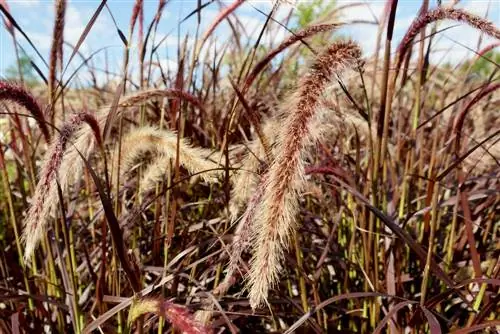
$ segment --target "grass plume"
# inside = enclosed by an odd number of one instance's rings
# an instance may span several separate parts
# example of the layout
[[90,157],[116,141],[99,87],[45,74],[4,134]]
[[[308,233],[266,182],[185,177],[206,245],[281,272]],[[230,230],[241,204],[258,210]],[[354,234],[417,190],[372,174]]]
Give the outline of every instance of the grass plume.
[[64,25],[65,23],[66,0],[57,0],[55,3],[55,18],[53,30],[52,43],[50,51],[49,68],[49,89],[51,101],[53,104],[53,99],[55,94],[56,80],[58,61],[62,69],[63,53]]
[[26,215],[23,234],[22,238],[25,244],[25,252],[24,256],[26,261],[30,258],[43,235],[46,231],[50,215],[54,212],[58,202],[57,181],[56,179],[68,144],[74,133],[80,128],[83,123],[87,123],[90,127],[98,143],[100,143],[100,131],[99,126],[94,116],[86,112],[82,112],[75,115],[63,124],[56,138],[55,138],[45,156],[40,174],[40,178],[33,196],[30,207]]
[[50,142],[51,137],[46,122],[44,113],[41,108],[37,101],[30,93],[20,86],[3,81],[0,81],[0,101],[4,100],[13,102],[25,108],[29,112],[31,113],[37,122],[38,125],[46,142]]
[[467,12],[460,9],[449,7],[438,7],[436,9],[424,12],[413,21],[399,45],[397,50],[398,54],[398,62],[395,67],[399,69],[404,59],[404,57],[414,39],[421,30],[429,24],[438,21],[446,19],[465,23],[472,27],[477,29],[487,35],[500,40],[500,30],[493,24],[489,21],[485,19]]
[[298,89],[291,99],[289,114],[285,120],[277,141],[276,156],[266,175],[264,183],[258,186],[264,188],[263,195],[252,229],[254,250],[249,277],[249,295],[252,308],[256,308],[267,299],[268,291],[278,279],[279,267],[290,236],[293,232],[297,210],[297,196],[302,187],[304,176],[304,168],[301,156],[303,147],[310,141],[314,139],[314,129],[309,128],[311,121],[315,116],[318,104],[322,93],[334,74],[338,74],[346,68],[357,65],[361,52],[356,43],[349,41],[335,43],[320,55],[304,77],[298,83]]
[[[167,160],[175,160],[177,149],[177,133],[170,131],[162,130],[152,127],[145,126],[131,131],[123,139],[121,159],[118,163],[123,167],[121,170],[128,171],[136,160],[146,152],[153,152],[161,157],[151,165],[151,169],[147,172],[148,182],[155,180],[160,175],[165,175],[167,164],[162,164]],[[191,174],[199,174],[202,179],[208,182],[215,182],[221,173],[218,164],[208,159],[212,152],[208,150],[191,146],[186,139],[180,139],[179,158],[180,165],[187,169]]]
[[[61,189],[66,190],[68,185],[73,181],[79,179],[82,174],[83,168],[83,162],[80,160],[78,151],[84,155],[87,159],[94,150],[96,146],[95,137],[90,129],[86,128],[82,128],[75,133],[74,145],[69,148],[67,153],[64,158],[61,167],[62,172],[60,176]],[[115,117],[117,117],[129,108],[156,98],[180,98],[203,110],[203,105],[197,98],[188,93],[181,91],[170,89],[151,89],[126,96],[121,98],[118,103],[119,110]],[[106,106],[94,116],[103,132],[108,121],[111,106]],[[104,134],[100,134],[104,141]],[[109,122],[114,125],[113,119]]]

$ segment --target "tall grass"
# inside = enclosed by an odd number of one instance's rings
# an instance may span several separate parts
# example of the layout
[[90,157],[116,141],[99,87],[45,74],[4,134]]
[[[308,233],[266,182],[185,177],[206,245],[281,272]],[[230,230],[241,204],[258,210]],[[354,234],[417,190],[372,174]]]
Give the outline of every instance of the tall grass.
[[[249,37],[236,11],[244,2],[221,3],[218,15],[202,30],[202,15],[211,2],[197,6],[191,14],[198,17],[194,45],[178,40],[179,66],[172,72],[161,66],[158,39],[169,2],[159,0],[155,16],[147,18],[147,2],[134,1],[127,37],[116,27],[125,48],[119,81],[99,86],[97,81],[78,89],[62,79],[63,72],[102,13],[104,3],[99,6],[70,57],[63,57],[66,1],[55,1],[54,27],[46,82],[30,91],[20,83],[0,81],[0,213],[0,331],[8,333],[27,332],[145,332],[213,333],[218,332],[383,332],[453,332],[494,331],[498,322],[500,167],[498,158],[500,138],[498,64],[487,57],[498,45],[500,30],[486,19],[471,14],[451,4],[430,8],[426,0],[397,47],[394,39],[398,1],[387,0],[378,28],[377,51],[367,57],[355,41],[336,37],[335,30],[350,24],[333,20],[298,29],[285,27],[292,21],[276,22],[276,14],[285,1],[276,1],[257,37]],[[495,40],[478,48],[474,57],[452,67],[430,62],[443,19],[465,24]],[[4,2],[0,1],[6,28],[16,43],[16,32],[31,42]],[[224,21],[232,31],[219,49],[214,34]],[[273,47],[262,42],[284,28],[288,35]],[[472,72],[480,59],[492,64],[486,75]],[[130,54],[134,41],[140,46],[136,64]],[[84,64],[75,74],[87,71],[95,79],[95,68]],[[357,4],[332,9],[336,14]],[[130,71],[138,67],[138,79]]]

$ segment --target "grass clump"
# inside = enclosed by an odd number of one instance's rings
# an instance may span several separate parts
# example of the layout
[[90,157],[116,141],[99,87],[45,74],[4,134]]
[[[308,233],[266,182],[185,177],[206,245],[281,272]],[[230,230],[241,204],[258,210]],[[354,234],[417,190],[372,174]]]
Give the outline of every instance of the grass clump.
[[[391,333],[494,330],[498,323],[500,164],[498,159],[500,131],[498,65],[492,55],[500,38],[497,26],[454,5],[431,8],[426,0],[397,47],[392,49],[398,1],[388,1],[378,25],[377,51],[370,57],[356,41],[337,37],[336,30],[358,23],[337,21],[345,10],[353,10],[359,3],[327,8],[336,18],[317,17],[301,3],[299,15],[307,14],[307,26],[292,29],[295,7],[278,0],[262,22],[261,35],[249,36],[237,13],[246,2],[238,0],[223,6],[204,31],[196,16],[215,4],[207,3],[191,12],[198,32],[178,45],[178,68],[166,69],[159,60],[157,33],[162,33],[162,14],[171,3],[161,0],[148,26],[147,2],[134,1],[127,37],[116,27],[124,46],[121,73],[100,86],[95,68],[86,62],[72,75],[62,75],[68,67],[63,56],[64,30],[68,26],[66,1],[57,1],[47,75],[29,92],[21,76],[18,84],[0,80],[1,125],[0,150],[0,233],[1,239],[0,332],[119,332],[157,333],[182,331],[187,333],[244,332],[378,333],[388,328]],[[494,40],[482,46],[480,40],[474,57],[457,64],[438,65],[432,59],[442,19],[468,25]],[[1,9],[17,50],[16,33],[31,42],[1,0]],[[101,4],[67,62],[71,61],[104,8]],[[226,21],[232,29],[226,41],[215,41],[214,35]],[[264,39],[285,29],[287,36],[271,46]],[[79,74],[87,74],[91,81],[77,89],[75,81]],[[473,76],[481,62],[488,62],[487,70]],[[137,57],[130,53],[134,42],[141,47]]]

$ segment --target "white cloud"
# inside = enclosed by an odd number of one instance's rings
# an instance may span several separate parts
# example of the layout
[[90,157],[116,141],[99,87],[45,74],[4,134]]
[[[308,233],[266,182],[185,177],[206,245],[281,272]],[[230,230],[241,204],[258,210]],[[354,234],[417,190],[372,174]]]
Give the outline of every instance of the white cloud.
[[52,41],[52,39],[50,35],[46,33],[34,31],[29,31],[30,30],[26,31],[26,33],[29,37],[30,39],[40,52],[44,53],[49,52]]
[[495,20],[497,23],[500,18],[500,5],[498,1],[485,1],[477,0],[475,1],[470,1],[466,2],[463,8],[467,11],[480,16],[483,17],[488,13],[489,18]]
[[353,21],[357,20],[370,21],[374,21],[380,19],[384,9],[384,3],[380,2],[366,3],[360,4],[359,2],[349,1],[342,1],[339,5],[343,6],[352,5],[343,9],[340,14],[342,21]]
[[[84,23],[83,15],[73,5],[69,5],[66,11],[66,15],[65,20],[66,23],[64,29],[64,36],[65,40],[73,45],[77,43],[85,27],[86,23]],[[85,49],[81,49],[82,51]]]
[[[442,35],[440,39],[436,41],[433,47],[434,53],[434,60],[443,56],[443,52],[447,52],[446,57],[446,61],[453,63],[457,63],[462,61],[467,58],[474,56],[474,50],[476,51],[480,34],[478,30],[462,24],[451,28],[441,33]],[[482,45],[483,47],[488,44],[495,41],[491,37],[482,36]],[[446,22],[439,26],[439,30],[456,25],[456,22]]]
[[38,5],[41,3],[41,0],[12,0],[8,3],[19,5],[25,7],[30,7]]
[[[339,30],[340,34],[349,36],[354,40],[359,43],[363,51],[364,55],[371,55],[375,50],[378,30],[378,26],[374,24],[360,23],[356,23],[354,24],[349,24]],[[351,7],[346,7],[340,14],[340,21],[348,23],[355,21],[362,21],[373,22],[380,19],[384,8],[384,4],[380,2],[369,3],[362,4]],[[347,5],[352,3],[352,1],[342,1],[340,5]]]

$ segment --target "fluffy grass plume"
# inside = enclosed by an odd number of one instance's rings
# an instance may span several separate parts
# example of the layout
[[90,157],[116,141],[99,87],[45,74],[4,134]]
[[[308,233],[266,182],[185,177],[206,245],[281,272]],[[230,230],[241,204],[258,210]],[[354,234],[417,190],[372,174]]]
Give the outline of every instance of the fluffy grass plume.
[[[236,220],[241,209],[245,207],[258,185],[261,171],[270,164],[276,151],[275,146],[279,130],[283,115],[277,115],[263,121],[262,132],[263,130],[263,138],[256,138],[246,145],[246,152],[232,179],[233,185],[229,207],[232,222]],[[349,133],[358,133],[366,138],[370,135],[375,136],[375,128],[370,130],[368,122],[357,113],[351,113],[341,112],[339,108],[334,100],[325,98],[318,105],[316,116],[312,121],[311,128],[316,129],[316,133],[325,135],[333,140],[342,135],[345,135],[345,130],[349,130]],[[264,144],[261,139],[265,140]]]
[[51,100],[55,94],[56,80],[57,67],[58,61],[62,66],[63,48],[63,36],[64,26],[65,22],[66,0],[57,0],[55,3],[55,20],[54,24],[53,33],[52,44],[50,52],[49,77],[49,85]]
[[292,97],[289,113],[284,122],[277,141],[276,156],[266,175],[264,183],[259,186],[264,188],[263,195],[258,208],[252,229],[254,250],[248,282],[251,307],[255,309],[267,299],[269,289],[274,285],[278,278],[279,267],[291,233],[293,233],[295,217],[297,212],[297,193],[302,187],[304,176],[304,168],[301,156],[303,147],[315,137],[315,129],[310,129],[310,124],[314,117],[323,91],[333,75],[348,67],[356,65],[362,53],[357,44],[351,41],[336,43],[327,48],[316,60],[305,76],[298,83],[298,89]]
[[469,13],[459,9],[448,7],[438,7],[437,9],[431,10],[423,13],[414,20],[406,33],[398,47],[398,62],[395,68],[399,69],[404,59],[404,56],[409,49],[410,45],[419,32],[430,23],[446,19],[465,23],[496,39],[500,39],[500,30],[493,24],[489,21],[481,17]]
[[278,128],[278,123],[276,119],[270,118],[264,122],[263,129],[263,140],[266,142],[262,142],[261,138],[256,138],[249,143],[247,147],[247,152],[243,158],[239,167],[233,178],[233,185],[229,207],[232,221],[235,221],[242,207],[247,204],[259,182],[259,170],[262,165],[271,163],[269,160],[272,156],[271,147],[273,146]]
[[41,108],[36,99],[28,92],[20,86],[3,81],[0,81],[0,101],[4,100],[13,102],[25,108],[29,112],[33,115],[43,135],[46,142],[50,142],[51,137],[45,119],[44,113]]
[[[128,171],[136,160],[145,153],[150,152],[160,155],[160,157],[150,168],[146,173],[146,182],[149,184],[160,176],[166,174],[166,160],[175,160],[177,149],[177,134],[174,132],[145,126],[131,131],[123,140],[121,159],[118,163],[121,167],[121,171]],[[186,139],[181,139],[179,145],[179,158],[180,164],[193,174],[199,174],[202,179],[208,182],[215,182],[221,173],[217,164],[208,158],[211,154],[211,150],[193,147],[188,143]]]
[[53,213],[57,206],[58,201],[57,182],[56,178],[61,166],[62,159],[70,139],[75,132],[84,123],[88,124],[97,141],[100,142],[100,133],[99,126],[95,118],[90,113],[82,112],[75,115],[66,122],[62,127],[58,135],[51,144],[49,149],[45,155],[40,174],[40,179],[36,187],[24,224],[24,229],[22,238],[25,245],[25,251],[24,256],[26,261],[31,256],[46,230],[50,215]]
[[[69,185],[76,180],[80,179],[83,169],[83,163],[80,158],[78,151],[87,159],[96,147],[95,137],[91,129],[83,127],[75,133],[74,145],[68,148],[68,152],[64,156],[61,166],[60,182],[62,190],[66,190]],[[177,98],[182,99],[203,111],[203,106],[201,102],[193,96],[185,92],[173,89],[150,89],[126,96],[121,98],[118,104],[119,109],[115,116],[116,117],[122,113],[127,111],[127,108],[149,101],[155,98]],[[106,125],[108,121],[114,125],[114,120],[108,120],[110,112],[110,106],[106,106],[99,111],[95,116],[100,128],[104,131]],[[102,138],[105,139],[103,133]]]
[[[233,240],[229,249],[230,254],[230,259],[226,274],[224,279],[215,290],[214,293],[217,294],[224,295],[236,281],[236,276],[241,264],[242,264],[241,259],[242,254],[247,250],[250,244],[252,222],[256,215],[256,211],[263,195],[263,187],[258,187],[255,191],[248,204],[247,209],[239,221],[235,232]],[[261,184],[266,181],[261,180]]]

